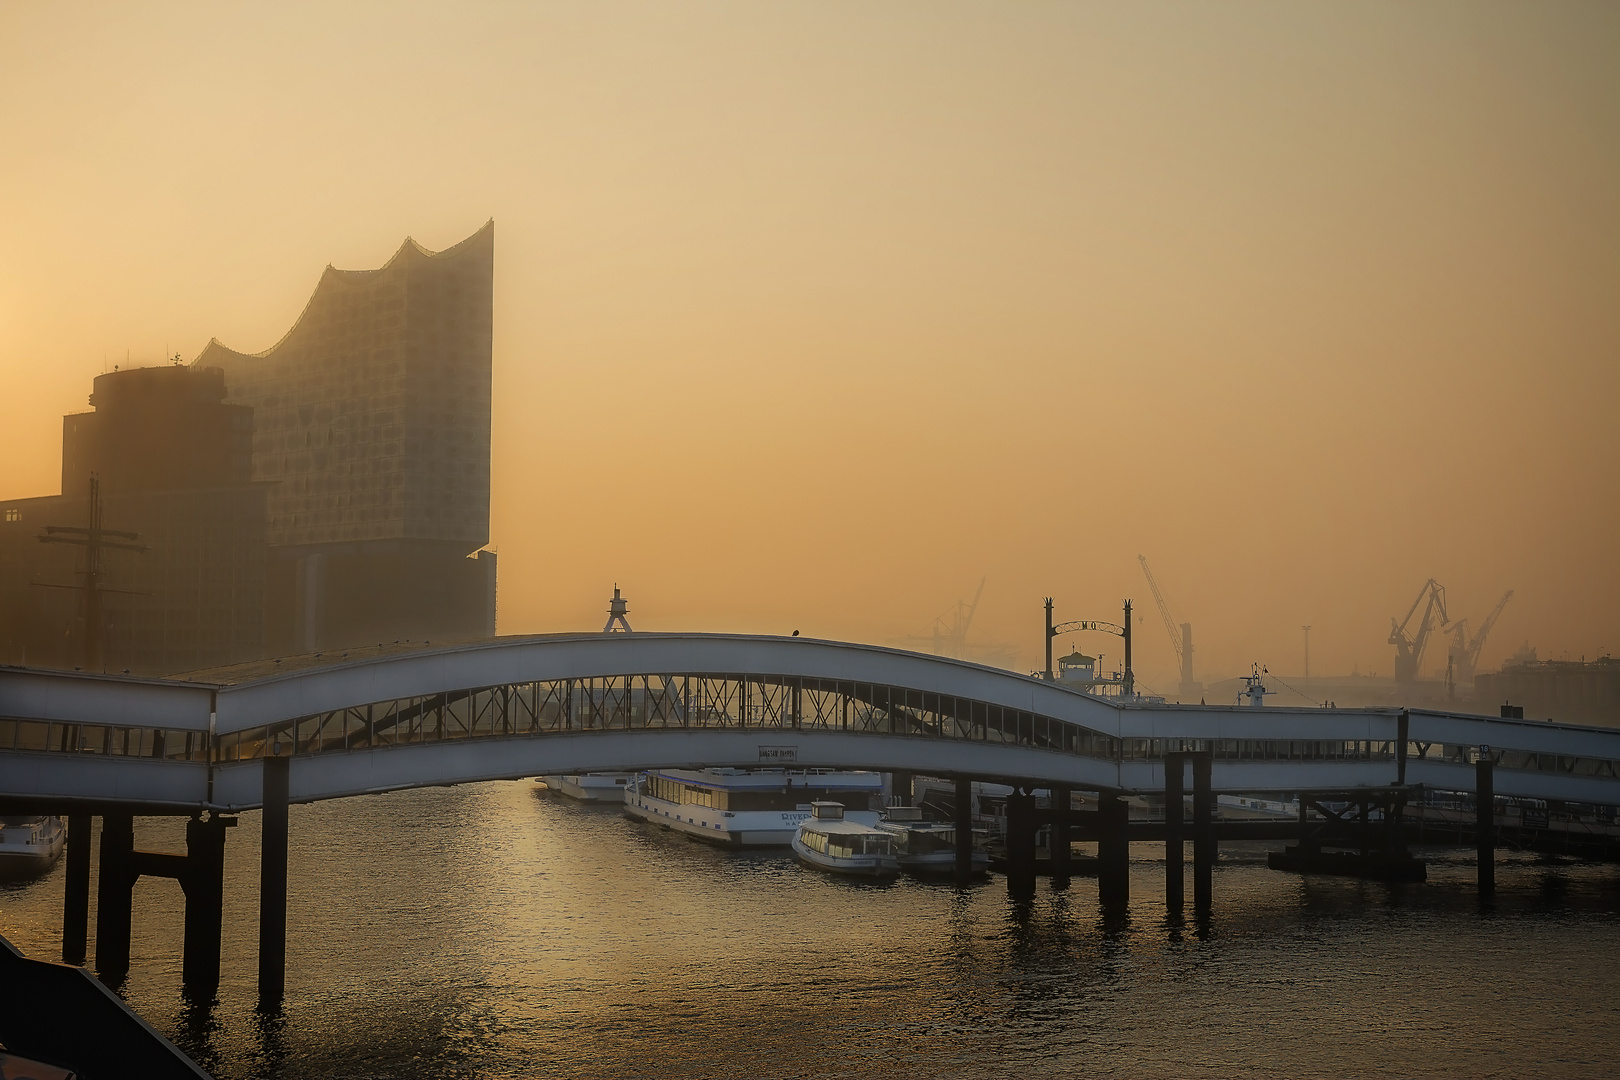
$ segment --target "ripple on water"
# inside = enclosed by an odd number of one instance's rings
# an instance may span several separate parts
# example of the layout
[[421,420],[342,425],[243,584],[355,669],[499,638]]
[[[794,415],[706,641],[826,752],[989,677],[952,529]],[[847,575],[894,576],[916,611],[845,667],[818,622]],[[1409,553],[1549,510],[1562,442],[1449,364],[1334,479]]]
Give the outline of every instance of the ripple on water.
[[[725,852],[625,818],[615,809],[575,805],[519,783],[432,789],[292,808],[288,1002],[279,1016],[255,1012],[258,815],[245,815],[227,843],[226,963],[217,1005],[187,1007],[179,991],[182,898],[174,882],[142,880],[126,997],[141,1013],[222,1077],[967,1077],[1036,1073],[1097,1076],[1599,1076],[1609,1071],[1620,1023],[1611,958],[1620,954],[1620,876],[1614,868],[1503,855],[1494,903],[1475,898],[1470,852],[1434,852],[1429,884],[1406,887],[1269,872],[1261,845],[1228,845],[1216,874],[1216,915],[1207,927],[1165,919],[1160,853],[1153,844],[1134,847],[1131,912],[1123,927],[1099,919],[1094,878],[1013,905],[998,878],[970,890],[907,878],[877,887],[800,869],[785,852]],[[0,931],[33,956],[59,951],[62,867],[38,882],[0,887]],[[147,849],[183,850],[183,822],[142,818],[137,839]]]

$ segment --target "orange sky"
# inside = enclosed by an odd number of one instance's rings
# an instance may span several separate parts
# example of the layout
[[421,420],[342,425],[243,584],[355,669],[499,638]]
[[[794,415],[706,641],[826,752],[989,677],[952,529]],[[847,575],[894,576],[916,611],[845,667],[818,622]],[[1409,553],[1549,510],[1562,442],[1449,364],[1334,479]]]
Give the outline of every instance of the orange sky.
[[[1041,596],[1056,595],[1059,618],[1115,618],[1122,596],[1139,602],[1142,679],[1167,690],[1175,663],[1135,557],[1145,553],[1198,637],[1200,678],[1230,676],[1254,660],[1298,672],[1302,623],[1312,623],[1312,671],[1391,671],[1388,625],[1432,575],[1476,624],[1505,588],[1518,590],[1483,657],[1490,667],[1526,639],[1546,658],[1620,650],[1620,434],[1620,7],[1608,2],[1297,5],[818,3],[375,5],[281,4],[255,12],[213,4],[0,5],[0,462],[0,498],[57,490],[61,413],[80,410],[102,365],[195,356],[211,335],[244,351],[268,348],[294,322],[324,266],[374,268],[408,235],[437,250],[496,218],[494,509],[502,633],[598,627],[614,581],[625,587],[637,628],[790,632],[889,643],[917,633],[988,576],[976,629],[1039,664]],[[1116,655],[1117,641],[1071,642]]]

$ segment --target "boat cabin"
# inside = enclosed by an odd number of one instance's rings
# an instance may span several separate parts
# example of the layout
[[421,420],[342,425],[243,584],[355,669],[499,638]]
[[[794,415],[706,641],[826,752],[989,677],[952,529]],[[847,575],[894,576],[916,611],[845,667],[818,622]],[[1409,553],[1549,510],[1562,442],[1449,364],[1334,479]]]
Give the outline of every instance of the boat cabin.
[[813,819],[801,824],[799,831],[800,840],[810,850],[834,859],[861,856],[894,856],[896,852],[892,835],[855,822],[838,819]]
[[645,772],[639,790],[644,795],[671,803],[731,812],[803,810],[806,806],[836,795],[844,804],[860,810],[877,809],[883,799],[881,774],[807,770],[800,771],[721,769],[699,770],[662,769]]

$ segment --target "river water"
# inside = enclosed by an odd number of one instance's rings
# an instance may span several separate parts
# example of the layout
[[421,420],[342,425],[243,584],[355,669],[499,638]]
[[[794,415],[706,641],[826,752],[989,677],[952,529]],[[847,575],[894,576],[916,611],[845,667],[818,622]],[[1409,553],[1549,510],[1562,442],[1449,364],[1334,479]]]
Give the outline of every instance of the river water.
[[[1101,924],[1094,878],[1013,905],[999,876],[969,890],[903,878],[891,885],[856,884],[799,868],[786,852],[732,853],[547,794],[525,781],[406,792],[292,808],[288,1000],[276,1017],[256,1012],[258,814],[245,814],[227,841],[225,964],[217,1003],[190,1006],[180,991],[182,893],[174,881],[143,879],[137,887],[132,970],[121,991],[134,1008],[221,1078],[298,1077],[949,1077],[1612,1076],[1620,1040],[1620,869],[1502,853],[1496,900],[1483,906],[1474,893],[1471,851],[1432,849],[1428,884],[1400,886],[1278,873],[1264,867],[1264,845],[1223,845],[1211,922],[1174,927],[1164,917],[1162,848],[1133,844],[1131,913],[1123,926]],[[38,882],[0,887],[0,932],[32,957],[59,957],[63,864]],[[138,847],[183,852],[183,821],[137,819]]]

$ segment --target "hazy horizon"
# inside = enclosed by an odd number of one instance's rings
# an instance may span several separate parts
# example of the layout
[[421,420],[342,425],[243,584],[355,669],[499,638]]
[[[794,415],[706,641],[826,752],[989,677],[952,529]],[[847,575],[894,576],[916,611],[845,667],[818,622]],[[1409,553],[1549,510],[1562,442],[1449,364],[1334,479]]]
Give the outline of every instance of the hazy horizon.
[[[1480,658],[1487,671],[1527,641],[1543,659],[1594,657],[1620,648],[1620,433],[1620,8],[1600,3],[1182,7],[1174,5],[719,4],[282,6],[259,14],[195,5],[0,8],[0,366],[8,399],[0,499],[58,491],[62,414],[80,411],[101,371],[195,357],[211,337],[246,353],[270,348],[296,320],[324,267],[380,267],[408,236],[438,251],[496,220],[492,544],[500,554],[499,632],[599,629],[614,584],[624,588],[637,629],[786,633],[900,644],[987,580],[972,637],[1016,646],[1021,669],[1040,666],[1041,598],[1055,596],[1058,619],[1118,619],[1121,598],[1136,602],[1138,669],[1152,690],[1173,691],[1175,659],[1136,557],[1142,553],[1197,638],[1199,678],[1300,670],[1307,623],[1313,674],[1392,671],[1388,631],[1430,576],[1446,586],[1451,615],[1477,625],[1507,588],[1516,592]],[[1118,660],[1118,641],[1083,636],[1072,645]],[[1424,674],[1445,661],[1433,640]]]

